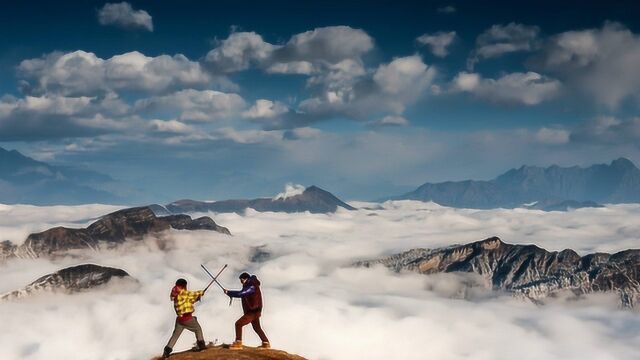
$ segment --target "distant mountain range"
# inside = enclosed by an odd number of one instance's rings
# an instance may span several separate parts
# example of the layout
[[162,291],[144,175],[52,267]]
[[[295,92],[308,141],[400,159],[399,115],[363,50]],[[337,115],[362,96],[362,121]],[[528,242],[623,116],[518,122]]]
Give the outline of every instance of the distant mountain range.
[[397,272],[410,271],[426,274],[445,272],[469,272],[481,275],[490,281],[492,288],[510,292],[517,297],[527,298],[539,303],[561,291],[570,291],[577,295],[599,292],[608,292],[618,294],[622,307],[635,307],[640,299],[640,249],[625,250],[614,254],[600,253],[589,254],[581,257],[575,251],[568,249],[558,252],[551,252],[533,245],[516,245],[504,243],[497,237],[472,243],[435,249],[414,249],[394,255],[377,259],[357,262],[354,266],[369,267],[380,264]]
[[355,208],[342,201],[332,194],[316,186],[309,186],[301,192],[289,195],[283,195],[272,198],[261,198],[248,200],[242,199],[206,202],[191,200],[180,200],[167,205],[163,208],[155,204],[152,208],[157,214],[164,213],[165,210],[170,213],[190,213],[197,212],[240,213],[249,208],[262,212],[282,212],[291,213],[308,211],[312,213],[327,213],[334,212],[339,208],[343,208],[349,210],[355,210]]
[[436,183],[425,183],[413,191],[403,195],[390,198],[394,200],[411,200],[432,201],[441,205],[453,207],[485,209],[501,207],[505,208],[526,207],[545,210],[565,210],[569,208],[592,207],[607,203],[640,203],[640,170],[628,159],[620,158],[608,164],[599,164],[584,168],[576,166],[570,167],[560,167],[555,165],[550,167],[524,166],[517,169],[512,169],[494,179],[487,181],[477,181],[471,180]]
[[124,193],[134,191],[129,189],[121,183],[104,174],[76,167],[54,166],[28,157],[15,150],[8,151],[0,147],[0,203],[6,204],[67,205],[91,203],[116,204],[126,203]]

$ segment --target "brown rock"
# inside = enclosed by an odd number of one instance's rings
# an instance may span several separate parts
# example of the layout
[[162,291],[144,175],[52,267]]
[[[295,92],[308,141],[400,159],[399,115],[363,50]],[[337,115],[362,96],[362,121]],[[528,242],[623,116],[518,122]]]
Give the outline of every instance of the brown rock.
[[[273,349],[261,349],[250,347],[246,347],[242,350],[229,350],[227,345],[222,345],[220,346],[211,347],[200,352],[187,351],[173,354],[168,358],[171,360],[306,360],[306,358],[279,350]],[[161,357],[155,357],[151,360],[161,360]]]

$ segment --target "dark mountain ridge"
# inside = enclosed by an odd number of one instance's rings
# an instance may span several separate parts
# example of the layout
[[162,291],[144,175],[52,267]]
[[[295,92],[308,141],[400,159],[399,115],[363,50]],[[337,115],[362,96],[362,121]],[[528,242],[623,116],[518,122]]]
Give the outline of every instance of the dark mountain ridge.
[[493,288],[511,292],[516,296],[539,302],[561,290],[567,290],[579,295],[595,292],[613,292],[619,294],[621,306],[634,307],[640,299],[640,249],[625,250],[614,254],[596,253],[580,256],[571,249],[550,252],[534,245],[516,245],[504,243],[497,236],[477,242],[434,249],[414,249],[387,257],[357,262],[356,266],[370,267],[377,264],[381,264],[397,272],[404,271],[412,271],[424,274],[430,274],[442,272],[472,272],[487,278]]
[[171,229],[184,230],[208,230],[230,235],[229,229],[216,224],[210,217],[202,217],[194,219],[187,215],[173,215],[161,217],[157,217],[149,207],[139,207],[120,210],[106,215],[91,224],[86,228],[55,227],[42,232],[30,234],[22,245],[16,246],[4,241],[0,247],[0,258],[18,257],[25,258],[35,258],[45,256],[63,255],[73,250],[80,250],[84,249],[97,250],[104,246],[109,247],[117,246],[129,240],[137,241],[142,239],[144,235],[157,233]]
[[501,207],[508,208],[519,207],[529,203],[535,203],[531,208],[551,210],[573,207],[598,206],[598,203],[640,203],[640,170],[628,159],[620,158],[608,164],[599,164],[584,168],[576,166],[570,167],[562,167],[555,165],[549,167],[523,166],[517,169],[512,169],[494,179],[486,181],[477,181],[471,180],[436,183],[426,183],[411,192],[391,199],[395,200],[410,200],[433,201],[444,206],[485,209]]
[[[86,169],[66,166],[54,166],[28,157],[15,150],[8,151],[0,147],[0,203],[7,204],[62,205],[93,203],[116,204],[126,203],[123,194],[134,191],[106,175]],[[111,190],[116,190],[122,194],[117,194]]]
[[334,212],[340,207],[349,210],[354,210],[356,209],[342,201],[332,194],[316,186],[309,186],[300,194],[275,198],[241,199],[206,202],[191,200],[180,200],[164,206],[169,212],[176,213],[210,212],[227,213],[233,212],[242,213],[249,207],[260,212],[284,212],[291,213],[308,211],[312,213],[327,213]]
[[76,266],[65,268],[39,278],[23,288],[0,296],[0,300],[9,300],[18,299],[44,292],[60,292],[68,294],[77,292],[86,291],[104,285],[115,278],[128,279],[135,283],[135,280],[125,271],[120,269],[92,264],[84,264]]

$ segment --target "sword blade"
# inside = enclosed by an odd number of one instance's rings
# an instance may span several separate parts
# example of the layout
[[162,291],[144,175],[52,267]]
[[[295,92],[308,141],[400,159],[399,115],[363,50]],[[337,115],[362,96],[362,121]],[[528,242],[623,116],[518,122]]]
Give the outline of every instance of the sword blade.
[[216,276],[213,276],[209,270],[202,264],[201,265],[201,266],[203,269],[212,279],[211,283],[206,287],[208,288],[214,281],[222,290],[226,290],[225,289],[217,280],[218,276],[226,269],[228,265],[226,263],[221,269]]

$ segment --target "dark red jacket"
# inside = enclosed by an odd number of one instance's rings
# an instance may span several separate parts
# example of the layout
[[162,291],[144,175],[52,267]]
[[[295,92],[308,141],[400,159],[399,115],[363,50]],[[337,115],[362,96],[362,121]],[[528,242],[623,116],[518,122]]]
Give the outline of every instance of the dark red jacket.
[[260,282],[256,276],[252,275],[243,285],[242,290],[238,291],[228,291],[228,296],[233,297],[241,298],[243,310],[244,314],[253,313],[261,313],[263,305],[261,292],[260,287]]

